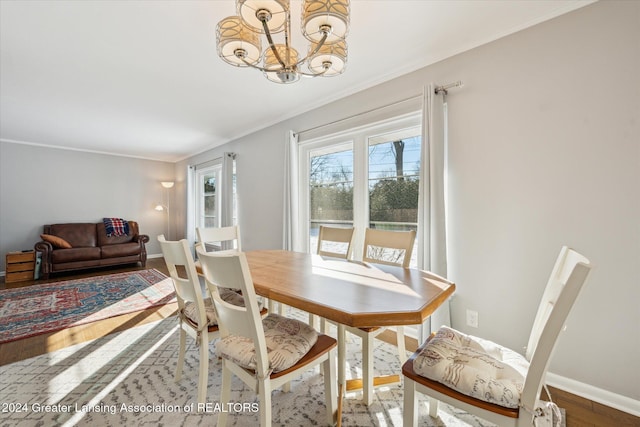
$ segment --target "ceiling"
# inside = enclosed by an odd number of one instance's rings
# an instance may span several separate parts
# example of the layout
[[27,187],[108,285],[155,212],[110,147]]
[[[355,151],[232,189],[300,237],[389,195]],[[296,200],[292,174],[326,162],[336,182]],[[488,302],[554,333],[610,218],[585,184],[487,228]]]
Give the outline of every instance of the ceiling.
[[[588,4],[593,1],[476,1],[449,1],[351,0],[351,26],[348,38],[349,56],[346,73],[337,77],[308,79],[289,85],[272,84],[258,71],[231,67],[217,57],[215,42],[215,26],[220,19],[235,14],[233,0],[197,1],[77,1],[73,0],[17,1],[0,0],[0,140],[153,159],[173,162],[209,149],[314,108]],[[301,0],[293,0],[291,4],[294,46],[303,38],[298,29]],[[302,42],[298,50],[307,51]]]

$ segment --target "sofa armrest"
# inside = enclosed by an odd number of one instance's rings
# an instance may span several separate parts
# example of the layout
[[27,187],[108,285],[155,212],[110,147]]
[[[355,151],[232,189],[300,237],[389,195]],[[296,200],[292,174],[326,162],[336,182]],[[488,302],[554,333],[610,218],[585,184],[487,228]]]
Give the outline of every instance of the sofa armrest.
[[145,244],[149,242],[149,240],[150,240],[148,235],[138,234],[133,239],[133,241],[137,242],[140,246],[141,251],[140,255],[140,259],[142,267],[146,267],[146,261],[147,257],[146,248]]
[[41,252],[42,254],[42,259],[43,261],[48,260],[50,259],[52,250],[53,250],[53,247],[51,243],[46,241],[39,241],[41,242],[37,242],[34,246],[34,250],[37,252]]
[[41,253],[41,277],[47,280],[51,271],[51,254],[53,250],[53,247],[51,243],[44,241],[39,241],[34,246],[34,250]]
[[144,235],[140,234],[138,235],[136,235],[133,240],[140,243],[144,244],[148,243],[150,239],[148,235]]

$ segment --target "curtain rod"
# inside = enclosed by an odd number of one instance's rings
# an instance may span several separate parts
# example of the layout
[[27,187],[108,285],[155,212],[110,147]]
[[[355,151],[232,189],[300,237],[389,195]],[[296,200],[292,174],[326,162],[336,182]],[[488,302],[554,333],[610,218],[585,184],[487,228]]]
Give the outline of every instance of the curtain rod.
[[436,86],[435,91],[434,89],[435,94],[438,94],[443,91],[446,96],[448,89],[456,87],[460,87],[464,85],[463,84],[462,81],[457,81],[452,83],[445,85]]
[[217,161],[222,160],[225,156],[230,157],[235,160],[236,156],[236,153],[232,152],[224,152],[223,155],[216,157],[212,159],[195,164],[188,165],[189,167],[196,168],[206,166],[208,166],[213,163]]
[[[299,135],[333,125],[377,111],[404,103],[410,101],[423,97],[421,93],[420,95],[416,95],[397,101],[393,103],[378,107],[340,119],[297,132],[296,134]],[[446,95],[448,93],[447,90],[455,87],[459,87],[463,86],[462,80],[444,85],[436,86],[434,90],[435,94],[438,94],[442,92]]]
[[387,108],[395,106],[409,101],[415,100],[422,97],[422,95],[415,95],[408,98],[403,99],[390,104],[385,105],[378,107],[340,119],[304,130],[296,133],[298,135],[313,131],[329,126],[344,122],[345,121],[365,115],[374,112]]

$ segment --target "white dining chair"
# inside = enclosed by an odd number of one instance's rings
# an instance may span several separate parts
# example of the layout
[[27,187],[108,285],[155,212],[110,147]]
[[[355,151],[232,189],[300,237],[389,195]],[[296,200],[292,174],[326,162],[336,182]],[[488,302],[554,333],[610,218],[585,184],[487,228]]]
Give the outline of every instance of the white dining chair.
[[365,235],[363,253],[363,261],[368,262],[391,265],[398,265],[406,268],[410,265],[416,234],[416,230],[402,231],[396,231],[367,228],[365,231]]
[[352,243],[354,232],[354,227],[333,227],[320,225],[318,234],[317,255],[346,259],[351,259],[352,251]]
[[[198,255],[201,259],[203,270],[218,316],[221,336],[216,345],[216,353],[222,360],[223,369],[220,402],[224,407],[230,401],[232,374],[239,378],[260,396],[260,426],[271,426],[272,410],[271,394],[273,390],[300,376],[301,371],[323,364],[327,424],[332,425],[336,422],[337,398],[337,384],[335,363],[337,342],[334,338],[318,333],[306,323],[272,313],[261,320],[254,287],[245,253],[207,253],[198,247]],[[220,298],[220,291],[226,288],[239,288],[245,299],[245,307],[233,306]],[[226,425],[228,413],[224,410],[218,414],[218,426]]]
[[[317,247],[317,255],[348,260],[352,257],[352,244],[354,232],[354,227],[333,227],[320,225],[319,229]],[[327,334],[329,329],[325,319],[321,317],[320,324],[320,330]],[[309,313],[309,324],[315,327],[316,321],[316,316]]]
[[166,241],[164,235],[160,235],[158,238],[164,259],[174,286],[178,305],[178,315],[180,323],[179,354],[175,372],[175,382],[180,381],[183,372],[186,348],[186,336],[188,335],[194,339],[199,347],[199,369],[197,399],[199,403],[204,403],[206,399],[209,359],[209,344],[220,335],[213,307],[210,300],[207,305],[202,294],[202,290],[194,262],[193,257],[186,239],[178,241]]
[[[226,227],[196,227],[197,242],[194,248],[202,247],[204,251],[236,250],[241,250],[241,245],[240,230],[238,226],[230,226]],[[200,274],[202,274],[202,270],[200,260],[196,258],[195,263],[196,271]]]
[[236,225],[231,226],[221,227],[197,227],[196,232],[199,245],[203,245],[206,251],[210,252],[211,251],[230,250],[234,249],[240,251],[242,250],[241,243],[240,228]]
[[404,426],[418,426],[417,392],[429,396],[429,416],[436,418],[438,411],[438,401],[444,402],[498,425],[508,427],[551,426],[554,405],[539,400],[552,352],[569,313],[592,267],[590,261],[572,249],[563,246],[557,259],[539,305],[524,356],[514,351],[487,340],[467,335],[450,328],[443,327],[415,352],[403,366],[404,384]]
[[[400,266],[405,268],[409,266],[416,235],[416,231],[391,231],[366,228],[363,252],[363,261],[373,263]],[[371,405],[373,398],[373,391],[375,384],[373,360],[373,340],[388,328],[376,327],[360,328],[345,326],[345,331],[360,337],[362,341],[363,373],[362,387],[363,391],[363,402],[367,405]],[[404,326],[395,326],[399,358],[401,366],[407,359],[404,331]],[[339,360],[343,367],[347,360]]]
[[[223,227],[209,227],[205,228],[201,227],[196,228],[198,240],[195,248],[202,247],[206,252],[230,250],[242,251],[240,227],[238,225]],[[262,300],[269,308],[270,312],[276,312],[276,303],[266,298]],[[202,271],[199,258],[196,262],[196,269],[201,275]],[[284,309],[284,304],[278,304],[278,313],[283,315]]]

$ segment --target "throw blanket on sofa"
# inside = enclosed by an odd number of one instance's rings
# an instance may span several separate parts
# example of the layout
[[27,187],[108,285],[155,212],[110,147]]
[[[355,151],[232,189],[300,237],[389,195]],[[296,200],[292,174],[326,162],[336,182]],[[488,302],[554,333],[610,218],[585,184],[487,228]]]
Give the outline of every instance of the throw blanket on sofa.
[[115,236],[121,236],[129,234],[129,226],[128,221],[121,218],[103,218],[104,226],[105,224],[106,233],[108,237]]

